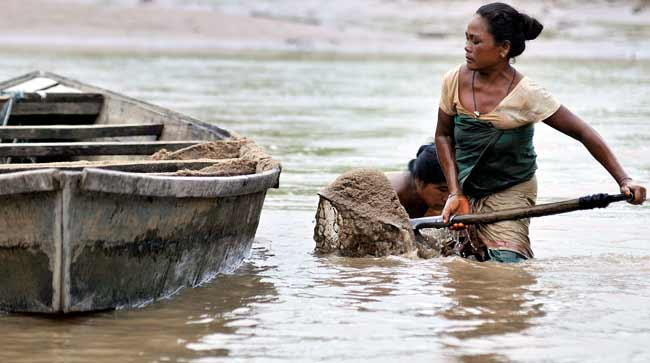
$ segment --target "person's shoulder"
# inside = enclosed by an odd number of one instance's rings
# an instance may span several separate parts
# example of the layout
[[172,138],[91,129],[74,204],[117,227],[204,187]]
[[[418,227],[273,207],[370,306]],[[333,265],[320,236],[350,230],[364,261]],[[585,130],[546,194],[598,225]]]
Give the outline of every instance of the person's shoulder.
[[452,68],[445,72],[442,78],[444,83],[450,82],[458,79],[458,76],[465,66],[463,63]]
[[411,174],[406,171],[399,171],[397,172],[386,172],[385,174],[390,183],[393,188],[398,194],[403,193],[406,188],[411,184],[410,182],[412,178]]
[[518,85],[519,91],[520,92],[519,96],[523,99],[527,113],[534,122],[542,121],[557,111],[561,105],[559,101],[541,84],[527,76],[524,76]]
[[455,106],[457,95],[458,83],[459,77],[459,73],[464,65],[460,65],[453,68],[448,71],[443,75],[442,80],[441,95],[439,104],[439,108],[446,114],[451,116],[456,114],[456,106]]
[[520,88],[525,92],[532,95],[539,94],[548,94],[549,92],[542,84],[531,78],[527,76],[523,75],[520,81]]

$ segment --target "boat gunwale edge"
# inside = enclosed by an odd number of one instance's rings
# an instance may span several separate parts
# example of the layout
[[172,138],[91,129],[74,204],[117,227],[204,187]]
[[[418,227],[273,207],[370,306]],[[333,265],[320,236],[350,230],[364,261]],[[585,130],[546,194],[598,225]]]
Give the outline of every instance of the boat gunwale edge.
[[80,189],[87,191],[146,196],[186,198],[186,197],[207,198],[224,197],[242,195],[260,192],[276,187],[279,183],[280,169],[276,168],[259,173],[235,176],[165,176],[91,168],[85,168],[82,172],[82,178],[80,184]]

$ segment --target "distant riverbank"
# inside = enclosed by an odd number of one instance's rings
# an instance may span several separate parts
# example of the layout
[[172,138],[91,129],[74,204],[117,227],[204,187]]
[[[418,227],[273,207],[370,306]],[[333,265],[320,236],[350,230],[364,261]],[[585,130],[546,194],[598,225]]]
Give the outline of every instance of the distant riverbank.
[[[142,2],[138,0],[86,1],[58,0],[4,0],[3,5],[3,20],[0,24],[0,50],[41,51],[121,52],[138,53],[190,53],[194,54],[254,51],[326,52],[331,53],[437,56],[442,55],[462,55],[464,25],[475,10],[476,4],[445,1],[417,1],[383,2],[368,0],[353,4],[335,0],[325,7],[311,2],[294,2],[282,0],[271,3],[260,1],[223,2],[197,1],[190,6],[181,1],[161,0]],[[527,1],[512,2],[522,10],[538,18],[546,25],[542,37],[529,45],[526,57],[567,58],[650,59],[650,22],[645,1],[594,1],[587,10],[576,1]]]

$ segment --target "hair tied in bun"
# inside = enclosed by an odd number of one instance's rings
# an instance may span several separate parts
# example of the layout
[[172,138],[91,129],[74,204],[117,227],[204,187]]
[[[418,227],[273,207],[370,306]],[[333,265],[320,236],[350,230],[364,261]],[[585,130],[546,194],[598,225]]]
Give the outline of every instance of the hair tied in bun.
[[543,29],[543,25],[535,19],[525,14],[519,12],[511,6],[503,3],[496,2],[481,6],[476,13],[482,17],[487,22],[490,32],[493,36],[496,42],[501,43],[508,41],[511,45],[508,57],[513,58],[522,54],[525,49],[525,41],[537,38]]
[[541,33],[543,29],[543,25],[538,21],[534,18],[527,15],[528,14],[520,13],[522,20],[522,28],[525,40],[532,40],[538,37],[540,33]]

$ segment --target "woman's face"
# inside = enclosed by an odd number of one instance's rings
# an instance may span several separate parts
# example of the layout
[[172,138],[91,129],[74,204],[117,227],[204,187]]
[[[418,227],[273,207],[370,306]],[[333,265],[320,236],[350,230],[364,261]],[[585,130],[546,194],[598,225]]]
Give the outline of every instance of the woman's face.
[[416,191],[420,198],[425,201],[429,208],[440,213],[444,207],[445,203],[449,194],[448,187],[446,183],[423,183],[420,179],[415,178]]
[[488,23],[480,15],[476,14],[469,23],[466,30],[466,37],[465,54],[467,67],[471,70],[478,70],[491,67],[505,60],[509,49],[509,43],[498,45],[496,44],[493,36],[489,31]]

